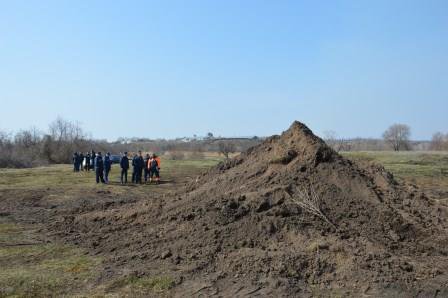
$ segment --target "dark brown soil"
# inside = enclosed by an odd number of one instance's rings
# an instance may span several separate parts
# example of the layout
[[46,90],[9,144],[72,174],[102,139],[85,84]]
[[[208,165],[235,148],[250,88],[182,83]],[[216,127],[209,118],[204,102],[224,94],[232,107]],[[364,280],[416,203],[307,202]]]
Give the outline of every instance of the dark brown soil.
[[[176,286],[169,294],[175,296],[273,296],[332,296],[448,297],[448,236],[447,209],[412,186],[400,184],[383,167],[376,165],[355,163],[337,154],[303,124],[296,122],[280,136],[274,136],[237,157],[218,165],[185,186],[167,194],[152,193],[146,198],[137,198],[131,195],[97,194],[84,194],[83,198],[52,207],[49,211],[40,215],[37,208],[31,217],[43,221],[51,237],[81,246],[106,258],[106,265],[102,279],[112,278],[124,272],[135,275],[169,275],[175,279]],[[319,217],[301,206],[303,193],[314,194],[320,199],[314,207],[321,212]]]

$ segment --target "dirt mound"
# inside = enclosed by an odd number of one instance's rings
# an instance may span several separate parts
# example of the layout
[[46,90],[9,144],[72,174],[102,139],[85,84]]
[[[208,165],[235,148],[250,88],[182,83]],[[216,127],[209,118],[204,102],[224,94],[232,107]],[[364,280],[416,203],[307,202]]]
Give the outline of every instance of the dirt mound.
[[417,190],[399,183],[383,167],[370,164],[361,165],[346,159],[331,149],[302,123],[296,122],[280,136],[274,136],[237,157],[222,163],[203,174],[186,186],[186,190],[167,196],[156,196],[150,200],[68,216],[55,223],[52,228],[68,241],[84,245],[100,253],[107,253],[116,266],[135,266],[137,274],[170,274],[176,277],[178,293],[234,296],[253,295],[324,295],[337,292],[354,295],[366,294],[395,296],[400,293],[417,294],[435,292],[448,294],[446,279],[448,247],[446,218],[442,210],[431,200]]
[[[337,233],[346,238],[355,236],[363,237],[385,246],[395,246],[407,240],[412,241],[420,237],[426,237],[428,232],[426,220],[432,222],[431,218],[415,216],[414,212],[404,214],[404,200],[413,198],[417,193],[410,193],[395,181],[392,175],[379,165],[367,165],[361,166],[340,156],[315,135],[303,124],[296,122],[280,136],[272,137],[262,144],[235,158],[219,165],[197,179],[190,187],[188,196],[194,197],[198,200],[223,205],[219,219],[224,223],[240,219],[244,214],[254,213],[284,217],[300,215],[306,222],[323,231]],[[421,195],[419,205],[429,205],[428,199]],[[317,217],[311,207],[321,212]],[[309,206],[303,204],[304,199]]]

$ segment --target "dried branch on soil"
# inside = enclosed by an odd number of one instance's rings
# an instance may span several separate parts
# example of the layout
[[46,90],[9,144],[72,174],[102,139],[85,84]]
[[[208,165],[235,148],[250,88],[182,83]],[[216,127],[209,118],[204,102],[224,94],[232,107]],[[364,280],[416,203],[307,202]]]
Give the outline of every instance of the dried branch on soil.
[[299,189],[293,196],[288,193],[293,202],[295,203],[305,211],[320,218],[334,228],[337,227],[332,223],[330,221],[325,214],[321,211],[321,199],[316,193],[313,187],[310,187],[310,191],[302,190]]

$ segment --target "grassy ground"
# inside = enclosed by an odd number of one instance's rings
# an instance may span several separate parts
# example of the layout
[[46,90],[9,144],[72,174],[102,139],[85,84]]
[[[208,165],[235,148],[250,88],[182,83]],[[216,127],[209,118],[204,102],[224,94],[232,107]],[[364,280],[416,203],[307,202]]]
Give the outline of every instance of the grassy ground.
[[38,233],[32,226],[28,227],[8,222],[2,219],[0,225],[0,297],[40,297],[61,296],[67,293],[83,293],[88,287],[90,281],[97,273],[96,268],[102,259],[84,255],[84,251],[71,246],[45,242],[40,240]]
[[[169,276],[141,277],[123,277],[103,285],[95,284],[100,275],[101,259],[89,255],[79,248],[59,243],[47,243],[40,233],[38,226],[20,224],[11,217],[2,213],[2,203],[0,200],[0,297],[47,297],[74,296],[81,297],[88,294],[100,297],[108,296],[112,293],[128,297],[155,295],[160,295],[171,288],[173,283]],[[17,195],[43,191],[55,202],[70,199],[81,191],[94,192],[106,188],[113,193],[131,192],[140,195],[152,190],[157,191],[165,191],[173,188],[172,180],[181,181],[198,173],[218,163],[221,159],[217,157],[210,157],[203,160],[162,160],[162,179],[168,183],[160,185],[148,185],[123,187],[119,184],[120,172],[118,165],[113,165],[110,177],[111,184],[106,186],[96,184],[93,172],[84,172],[74,173],[70,165],[58,165],[28,169],[0,169],[0,193],[7,192]],[[129,182],[131,173],[129,170]]]
[[[80,248],[47,241],[42,236],[37,225],[26,225],[14,221],[13,217],[2,213],[2,201],[0,201],[0,297],[40,297],[72,295],[84,295],[107,296],[109,292],[122,296],[161,295],[171,288],[173,283],[169,276],[160,276],[144,277],[126,276],[98,285],[97,281],[101,273],[101,259],[87,254]],[[107,186],[95,184],[93,173],[74,173],[68,164],[30,169],[0,169],[0,194],[11,193],[15,195],[44,191],[50,197],[54,197],[55,202],[68,199],[81,191],[94,192],[105,188],[114,193],[132,192],[136,195],[143,195],[149,191],[165,191],[173,189],[174,184],[148,185],[125,187],[119,185],[119,166],[114,164],[110,177],[111,184]],[[399,179],[412,182],[429,192],[448,197],[448,174],[443,170],[448,169],[448,153],[420,152],[350,152],[342,154],[351,159],[366,159],[382,164]],[[162,179],[168,182],[172,181],[181,182],[190,177],[194,177],[204,170],[220,162],[220,157],[210,157],[204,160],[184,160],[178,161],[162,160]]]
[[[63,189],[84,186],[91,187],[95,179],[93,172],[85,172],[73,173],[72,167],[67,165],[53,165],[53,166],[25,169],[0,169],[0,190],[11,189],[22,189],[56,187]],[[190,177],[218,163],[223,159],[217,158],[208,158],[201,160],[162,160],[162,165],[161,173],[163,180],[170,181],[177,177]],[[109,179],[114,185],[120,181],[120,172],[119,165],[113,164]],[[131,181],[132,168],[128,172],[128,180]]]
[[384,167],[395,175],[399,179],[408,181],[416,184],[426,191],[435,192],[441,192],[446,193],[448,190],[448,152],[411,152],[347,152],[342,155],[354,160],[358,159],[369,160],[384,165]]

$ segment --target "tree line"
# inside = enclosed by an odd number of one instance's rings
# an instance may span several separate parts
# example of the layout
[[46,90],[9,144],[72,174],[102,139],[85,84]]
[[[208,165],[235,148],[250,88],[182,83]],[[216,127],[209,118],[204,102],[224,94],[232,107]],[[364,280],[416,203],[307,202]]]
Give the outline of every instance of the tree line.
[[30,167],[55,163],[69,163],[74,152],[79,151],[86,152],[90,150],[93,146],[104,147],[101,143],[90,139],[77,122],[68,121],[59,117],[49,125],[47,133],[34,128],[27,130],[21,130],[14,135],[4,132],[0,132],[0,167],[15,167],[17,168]]
[[[157,153],[169,159],[178,160],[187,158],[192,159],[203,159],[206,152],[216,152],[227,158],[231,153],[244,151],[261,142],[262,138],[255,137],[251,138],[215,138],[211,132],[205,138],[186,138],[171,140],[160,139],[154,140],[147,138],[133,138],[129,139],[119,138],[114,142],[92,139],[81,127],[79,123],[59,118],[50,123],[47,131],[43,132],[35,128],[20,131],[14,134],[10,134],[0,131],[0,167],[9,167],[20,168],[62,163],[70,163],[74,152],[87,152],[92,150],[117,154],[121,152],[136,152],[140,150]],[[436,132],[430,142],[421,142],[411,141],[411,128],[405,124],[393,124],[385,131],[382,139],[364,139],[360,138],[350,139],[339,138],[334,131],[324,132],[324,140],[337,151],[388,150],[400,151],[407,150],[448,150],[448,133]]]
[[139,150],[156,153],[170,159],[177,160],[188,158],[193,159],[204,159],[204,152],[215,152],[221,154],[227,158],[231,153],[244,151],[260,142],[259,138],[215,138],[210,132],[205,139],[192,139],[185,142],[185,139],[169,140],[162,139],[154,140],[146,138],[136,138],[130,139],[120,138],[113,142],[92,139],[81,127],[79,123],[59,118],[51,122],[46,133],[35,128],[23,130],[13,134],[0,131],[0,168],[19,168],[32,167],[51,164],[72,163],[73,152],[88,152],[92,150],[117,154],[124,152],[138,152]]
[[437,132],[432,136],[431,145],[430,149],[433,150],[437,151],[444,150],[448,150],[448,133]]
[[445,134],[440,132],[435,133],[432,137],[431,141],[411,141],[411,129],[409,125],[397,123],[390,126],[385,130],[382,136],[382,139],[375,139],[357,138],[347,139],[338,137],[336,132],[332,131],[328,131],[324,132],[324,139],[328,145],[329,145],[337,151],[385,151],[389,150],[398,151],[421,150],[431,150],[435,151],[448,150],[448,133]]

